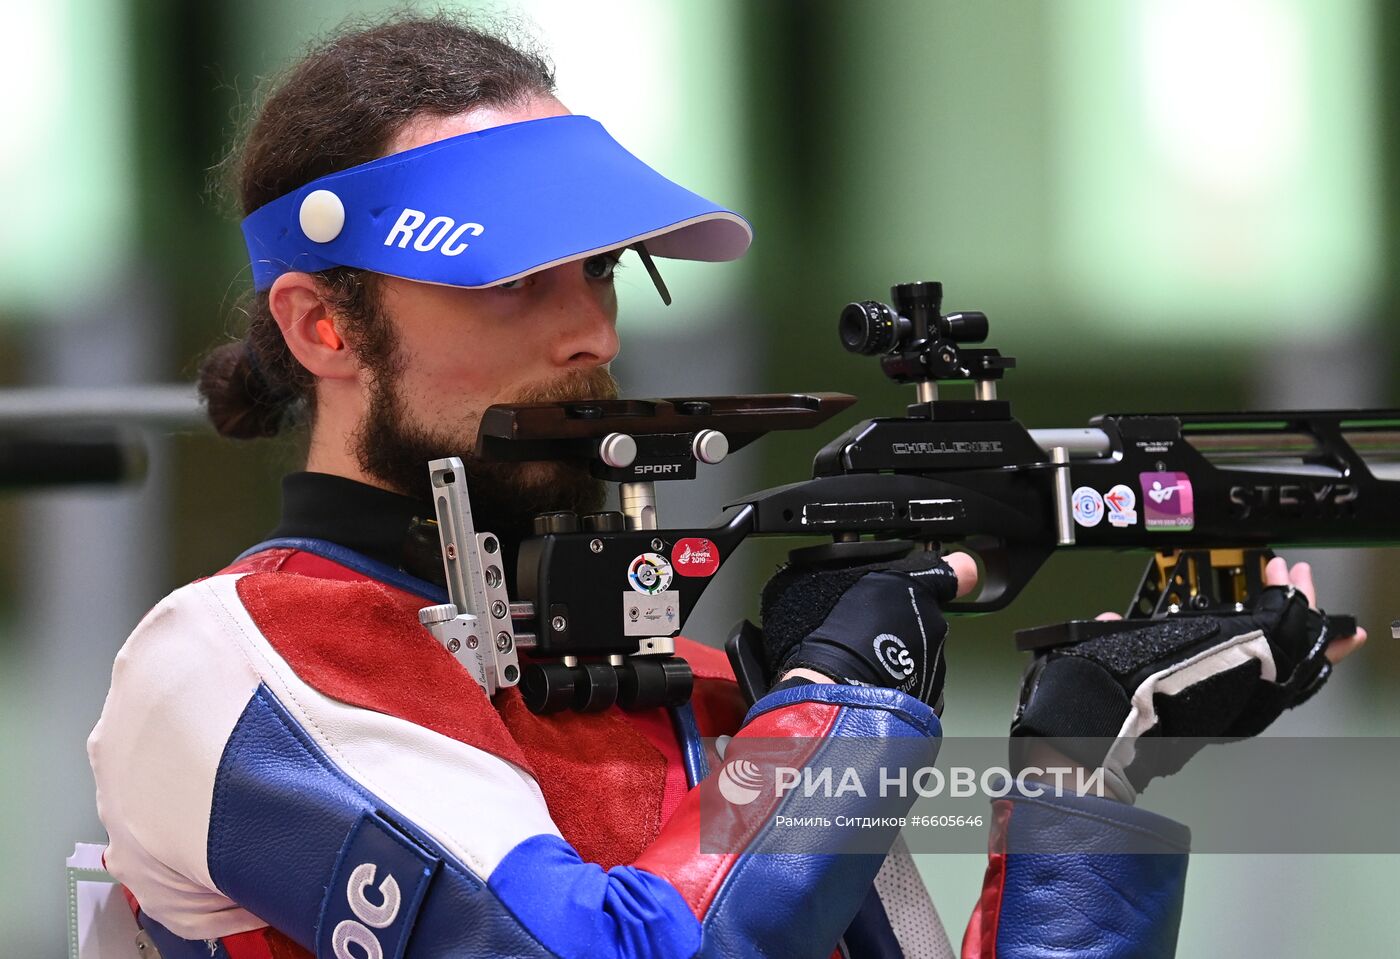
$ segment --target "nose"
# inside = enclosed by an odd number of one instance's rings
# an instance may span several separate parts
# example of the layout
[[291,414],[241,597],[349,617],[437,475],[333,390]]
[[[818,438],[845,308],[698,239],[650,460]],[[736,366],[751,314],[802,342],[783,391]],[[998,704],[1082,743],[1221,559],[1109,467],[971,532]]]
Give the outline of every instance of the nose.
[[592,368],[608,365],[616,356],[620,347],[616,326],[616,301],[610,290],[603,289],[579,275],[575,265],[571,276],[559,276],[550,308],[554,321],[551,325],[549,350],[555,365],[571,368]]

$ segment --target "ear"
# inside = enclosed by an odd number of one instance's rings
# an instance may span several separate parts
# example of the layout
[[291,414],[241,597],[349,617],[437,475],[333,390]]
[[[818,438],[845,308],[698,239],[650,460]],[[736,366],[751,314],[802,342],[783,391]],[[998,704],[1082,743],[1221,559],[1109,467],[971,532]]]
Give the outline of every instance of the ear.
[[324,298],[315,277],[307,273],[290,272],[277,277],[269,291],[269,307],[292,354],[309,372],[321,379],[354,379],[360,371],[360,363],[351,350],[345,347],[338,318]]

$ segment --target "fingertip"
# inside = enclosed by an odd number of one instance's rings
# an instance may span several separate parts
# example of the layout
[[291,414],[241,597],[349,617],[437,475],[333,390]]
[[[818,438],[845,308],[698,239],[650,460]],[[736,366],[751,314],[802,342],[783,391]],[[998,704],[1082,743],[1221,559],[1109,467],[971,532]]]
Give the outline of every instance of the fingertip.
[[1114,612],[1106,611],[1099,614],[1095,617],[1095,621],[1117,621],[1123,619],[1122,615]]
[[1346,637],[1340,637],[1329,642],[1324,654],[1327,660],[1334,665],[1353,653],[1368,640],[1368,634],[1364,628],[1358,628],[1356,634]]
[[1299,562],[1293,566],[1289,572],[1289,581],[1305,595],[1310,606],[1316,607],[1316,590],[1309,563]]
[[973,557],[964,552],[954,552],[943,556],[944,560],[957,576],[957,587],[955,598],[961,598],[972,592],[977,585],[978,577],[978,570],[976,562]]
[[1287,563],[1282,557],[1275,556],[1266,563],[1264,579],[1266,586],[1283,586],[1289,584],[1289,571]]

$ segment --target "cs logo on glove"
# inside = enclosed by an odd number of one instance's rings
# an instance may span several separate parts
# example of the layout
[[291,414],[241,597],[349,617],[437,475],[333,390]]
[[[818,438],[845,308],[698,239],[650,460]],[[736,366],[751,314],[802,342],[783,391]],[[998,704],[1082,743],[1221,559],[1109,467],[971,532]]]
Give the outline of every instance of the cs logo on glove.
[[903,680],[908,678],[914,673],[915,665],[912,655],[906,645],[898,636],[888,633],[883,633],[876,636],[873,642],[876,659],[895,680]]

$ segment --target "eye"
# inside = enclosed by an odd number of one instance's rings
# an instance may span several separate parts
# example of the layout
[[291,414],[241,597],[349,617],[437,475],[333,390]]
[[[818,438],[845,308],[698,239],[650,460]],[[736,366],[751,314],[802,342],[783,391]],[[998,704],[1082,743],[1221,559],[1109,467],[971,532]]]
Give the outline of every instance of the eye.
[[588,278],[595,280],[608,280],[612,278],[618,266],[619,255],[612,253],[605,253],[592,256],[585,260],[583,266],[585,274]]
[[495,289],[506,291],[517,290],[523,288],[526,284],[528,277],[520,277],[520,278],[502,283],[496,285]]

